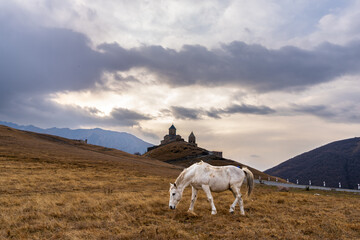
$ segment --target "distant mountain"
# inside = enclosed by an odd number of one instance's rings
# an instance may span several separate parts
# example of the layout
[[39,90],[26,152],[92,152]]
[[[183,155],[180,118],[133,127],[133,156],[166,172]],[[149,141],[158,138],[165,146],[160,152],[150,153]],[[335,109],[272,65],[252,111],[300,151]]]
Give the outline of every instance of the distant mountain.
[[133,154],[137,152],[141,153],[141,154],[146,152],[148,147],[154,146],[153,145],[138,138],[128,133],[105,130],[99,128],[91,129],[77,129],[73,130],[68,128],[52,128],[44,129],[36,127],[32,125],[25,126],[21,126],[13,123],[5,122],[0,121],[0,125],[3,125],[17,129],[22,130],[53,135],[71,139],[85,140],[86,139],[89,144],[92,144],[120,150]]
[[297,178],[299,180],[299,184],[308,184],[310,179],[313,185],[322,186],[324,180],[327,187],[338,187],[340,181],[343,188],[357,189],[357,186],[360,182],[360,138],[352,138],[349,139],[333,142],[308,152],[304,153],[286,161],[272,168],[265,171],[265,173],[280,177],[285,179],[288,178],[290,182],[295,183]]

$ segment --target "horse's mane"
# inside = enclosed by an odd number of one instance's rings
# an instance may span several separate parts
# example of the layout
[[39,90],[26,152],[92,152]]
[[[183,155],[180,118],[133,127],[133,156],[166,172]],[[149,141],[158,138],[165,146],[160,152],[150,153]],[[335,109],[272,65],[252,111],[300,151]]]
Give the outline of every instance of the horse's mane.
[[185,174],[187,173],[189,169],[193,169],[197,165],[205,164],[202,160],[199,162],[195,163],[189,167],[184,169],[180,174],[176,180],[175,183],[175,185],[179,185],[184,179],[185,178]]
[[176,185],[178,185],[184,180],[185,174],[186,173],[188,169],[187,168],[183,170],[178,177],[175,182]]

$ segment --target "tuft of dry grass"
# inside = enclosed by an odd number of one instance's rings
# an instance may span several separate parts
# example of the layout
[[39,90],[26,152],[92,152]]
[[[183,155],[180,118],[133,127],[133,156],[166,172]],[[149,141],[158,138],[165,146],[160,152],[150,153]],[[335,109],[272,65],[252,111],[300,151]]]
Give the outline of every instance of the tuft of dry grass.
[[187,188],[177,209],[172,211],[168,206],[169,192],[169,183],[174,181],[181,170],[155,162],[150,164],[148,159],[125,157],[119,153],[109,150],[102,152],[90,146],[74,146],[69,143],[52,143],[33,137],[14,134],[13,139],[0,137],[0,239],[241,239],[360,239],[360,196],[347,193],[295,190],[280,192],[274,187],[256,185],[252,198],[243,197],[246,216],[241,216],[238,208],[234,215],[229,213],[229,207],[234,199],[230,192],[212,194],[219,214],[212,216],[204,193],[200,191],[195,207],[195,215],[187,212],[190,203],[191,189]]

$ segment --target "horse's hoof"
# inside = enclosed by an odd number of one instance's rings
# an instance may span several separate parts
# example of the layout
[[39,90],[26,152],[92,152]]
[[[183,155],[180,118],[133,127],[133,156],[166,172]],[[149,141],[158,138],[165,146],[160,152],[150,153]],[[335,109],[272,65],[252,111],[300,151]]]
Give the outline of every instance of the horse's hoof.
[[197,216],[197,214],[193,211],[188,211],[188,215],[189,214],[193,216]]
[[234,214],[234,211],[230,211],[230,214]]
[[216,215],[217,213],[217,211],[212,211],[211,213],[212,215]]

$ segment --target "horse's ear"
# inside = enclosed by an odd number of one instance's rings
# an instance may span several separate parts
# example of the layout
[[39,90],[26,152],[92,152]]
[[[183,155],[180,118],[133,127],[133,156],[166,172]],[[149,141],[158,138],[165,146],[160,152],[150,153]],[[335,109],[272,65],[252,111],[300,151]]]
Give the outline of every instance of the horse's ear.
[[170,187],[174,186],[172,185],[174,184],[170,183]]

